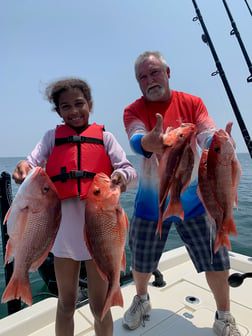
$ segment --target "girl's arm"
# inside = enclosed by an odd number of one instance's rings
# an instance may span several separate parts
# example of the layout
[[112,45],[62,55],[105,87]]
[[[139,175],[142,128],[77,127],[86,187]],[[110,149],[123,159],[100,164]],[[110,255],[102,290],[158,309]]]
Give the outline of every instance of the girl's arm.
[[112,133],[108,132],[104,132],[104,147],[106,152],[109,157],[114,170],[111,176],[112,181],[117,182],[114,184],[119,184],[121,188],[121,192],[126,190],[131,189],[136,185],[138,181],[138,177],[137,172],[133,166],[126,157],[126,154]]
[[13,173],[12,177],[17,184],[21,184],[24,180],[31,169],[38,166],[43,167],[45,167],[45,165],[54,145],[55,137],[55,131],[54,129],[46,132],[45,134],[39,142],[34,149],[31,154],[28,155],[27,160],[23,160],[18,163]]

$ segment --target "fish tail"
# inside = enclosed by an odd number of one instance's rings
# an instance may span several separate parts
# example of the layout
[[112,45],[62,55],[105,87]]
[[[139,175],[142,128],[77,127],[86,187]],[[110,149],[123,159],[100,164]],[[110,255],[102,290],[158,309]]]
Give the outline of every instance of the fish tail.
[[229,234],[233,234],[231,235],[237,236],[237,231],[234,220],[233,218],[224,218],[223,223],[223,227],[227,228],[227,233]]
[[107,313],[112,306],[118,306],[123,307],[123,299],[121,291],[119,284],[118,285],[117,289],[112,295],[112,292],[111,287],[108,291],[104,306],[101,317],[101,321],[103,321],[104,318]]
[[171,200],[170,200],[163,216],[162,220],[164,220],[169,217],[174,216],[175,216],[181,219],[182,220],[184,220],[184,213],[181,201],[179,200],[178,200],[175,202],[171,202]]
[[231,245],[228,235],[226,234],[217,233],[215,243],[214,249],[214,253],[216,253],[219,249],[221,246],[225,246],[228,250],[231,250]]
[[11,300],[21,298],[23,302],[24,302],[28,305],[32,305],[32,296],[30,284],[28,276],[27,278],[21,280],[13,276],[12,276],[2,296],[1,303],[5,303]]

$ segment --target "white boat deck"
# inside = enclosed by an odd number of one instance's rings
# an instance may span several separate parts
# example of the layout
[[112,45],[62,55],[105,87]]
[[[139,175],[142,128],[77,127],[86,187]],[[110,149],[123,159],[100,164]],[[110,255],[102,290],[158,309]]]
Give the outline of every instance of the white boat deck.
[[[151,280],[149,290],[152,306],[150,320],[145,322],[145,326],[141,326],[133,331],[127,330],[122,327],[122,317],[124,312],[129,306],[135,293],[135,287],[132,282],[122,287],[124,302],[124,308],[118,307],[111,307],[114,321],[114,336],[134,336],[138,335],[153,336],[163,336],[167,335],[178,336],[213,336],[212,326],[216,309],[214,300],[206,282],[204,274],[197,274],[183,246],[177,249],[164,253],[159,265],[159,269],[162,273],[167,286],[160,288],[154,287]],[[0,336],[53,336],[57,299],[51,298],[42,301],[17,313],[0,320]],[[231,311],[235,317],[240,330],[243,336],[252,336],[252,279],[245,279],[241,286],[236,288],[230,288],[231,294]],[[75,317],[75,336],[94,336],[93,319],[88,304],[76,310]],[[231,252],[231,274],[237,272],[252,272],[252,258]]]

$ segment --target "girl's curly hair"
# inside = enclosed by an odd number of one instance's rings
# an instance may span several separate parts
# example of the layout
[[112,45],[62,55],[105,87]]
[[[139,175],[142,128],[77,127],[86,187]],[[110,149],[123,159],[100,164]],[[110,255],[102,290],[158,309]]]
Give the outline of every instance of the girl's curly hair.
[[46,97],[50,103],[54,105],[54,108],[56,111],[59,107],[59,98],[61,93],[70,89],[75,89],[77,88],[82,91],[83,94],[88,103],[92,100],[91,91],[91,90],[87,82],[78,78],[68,78],[66,79],[58,80],[54,82],[47,86],[45,93]]

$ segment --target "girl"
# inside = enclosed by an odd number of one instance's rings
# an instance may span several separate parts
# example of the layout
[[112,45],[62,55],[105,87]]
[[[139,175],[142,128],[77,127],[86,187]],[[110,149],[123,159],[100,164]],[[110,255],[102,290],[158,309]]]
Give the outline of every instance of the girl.
[[107,283],[101,279],[91,258],[83,237],[83,231],[85,219],[85,199],[94,174],[102,171],[111,177],[112,183],[119,185],[122,192],[134,187],[137,182],[137,173],[131,164],[126,158],[126,154],[111,133],[104,131],[103,127],[94,123],[89,125],[89,115],[92,109],[92,102],[91,91],[87,83],[80,79],[72,78],[54,82],[46,88],[46,95],[50,103],[54,105],[55,110],[63,120],[63,125],[58,126],[54,129],[47,131],[35,148],[25,161],[19,162],[13,174],[13,178],[18,185],[24,180],[29,170],[37,166],[44,167],[54,183],[62,200],[62,218],[60,226],[52,251],[54,255],[54,263],[58,292],[58,301],[55,326],[56,336],[74,336],[74,314],[78,287],[80,264],[81,260],[85,260],[88,284],[88,292],[90,307],[94,317],[94,327],[96,335],[111,336],[113,332],[113,324],[111,312],[108,312],[101,323],[100,319],[108,287]]

